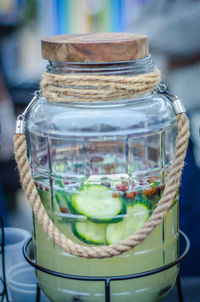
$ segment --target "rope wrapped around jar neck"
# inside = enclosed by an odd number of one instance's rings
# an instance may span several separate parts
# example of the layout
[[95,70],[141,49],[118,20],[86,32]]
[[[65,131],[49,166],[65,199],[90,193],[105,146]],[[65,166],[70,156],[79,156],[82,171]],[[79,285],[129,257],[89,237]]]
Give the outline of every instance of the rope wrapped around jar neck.
[[156,89],[161,80],[160,71],[155,67],[153,71],[145,74],[133,75],[104,75],[94,74],[90,75],[72,74],[57,74],[44,71],[40,84],[42,94],[48,101],[55,102],[78,102],[76,101],[86,102],[107,101],[123,99],[132,99],[140,95],[144,95]]

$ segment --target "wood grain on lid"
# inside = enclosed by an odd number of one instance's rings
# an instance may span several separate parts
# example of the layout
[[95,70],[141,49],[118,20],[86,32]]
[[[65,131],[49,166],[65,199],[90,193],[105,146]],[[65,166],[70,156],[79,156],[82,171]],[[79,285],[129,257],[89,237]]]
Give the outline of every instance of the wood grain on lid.
[[70,62],[109,62],[124,61],[133,60],[146,57],[149,53],[148,46],[148,37],[144,35],[129,33],[91,33],[93,34],[60,35],[45,38],[41,40],[42,46],[42,57],[49,60],[53,61]]

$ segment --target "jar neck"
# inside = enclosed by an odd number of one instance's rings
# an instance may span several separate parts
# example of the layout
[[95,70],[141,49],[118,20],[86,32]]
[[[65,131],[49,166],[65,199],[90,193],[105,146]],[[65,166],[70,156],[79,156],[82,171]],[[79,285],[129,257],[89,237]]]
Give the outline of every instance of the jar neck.
[[105,62],[101,63],[91,62],[67,62],[49,61],[49,62],[46,68],[48,72],[55,74],[80,74],[85,75],[83,74],[110,75],[129,76],[149,73],[154,70],[154,65],[152,61],[151,55],[147,56],[147,57],[140,59],[128,61],[114,62],[109,63]]

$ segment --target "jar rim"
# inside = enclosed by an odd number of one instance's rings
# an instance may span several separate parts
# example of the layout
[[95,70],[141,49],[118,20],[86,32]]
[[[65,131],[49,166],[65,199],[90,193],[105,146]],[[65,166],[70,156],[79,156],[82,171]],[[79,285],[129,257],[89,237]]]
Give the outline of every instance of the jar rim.
[[125,76],[133,75],[144,74],[152,72],[155,67],[150,54],[145,57],[140,59],[124,61],[106,62],[71,62],[49,61],[46,67],[46,71],[55,74],[67,74],[71,73],[82,74],[87,74],[116,75],[127,75]]

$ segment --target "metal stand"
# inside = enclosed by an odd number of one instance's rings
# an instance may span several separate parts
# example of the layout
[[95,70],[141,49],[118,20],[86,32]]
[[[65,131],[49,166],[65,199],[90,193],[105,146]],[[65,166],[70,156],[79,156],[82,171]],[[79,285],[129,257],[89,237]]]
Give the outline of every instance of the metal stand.
[[[166,270],[180,263],[187,254],[189,252],[190,244],[188,237],[181,231],[179,231],[180,235],[184,239],[185,243],[185,248],[183,252],[177,259],[170,263],[158,268],[151,270],[135,274],[119,276],[98,277],[86,276],[71,275],[53,271],[43,267],[35,263],[35,261],[31,260],[28,255],[27,250],[27,249],[29,245],[32,241],[32,239],[28,239],[25,244],[23,248],[23,253],[25,258],[29,263],[31,265],[37,269],[38,270],[50,275],[57,277],[74,280],[89,281],[100,281],[104,282],[105,286],[105,302],[109,302],[111,301],[110,294],[110,286],[111,282],[122,280],[134,279],[149,276]],[[183,302],[183,298],[181,285],[180,280],[180,276],[178,275],[176,283],[178,292],[178,296],[179,302]],[[37,297],[36,302],[40,302],[40,290],[38,285],[37,292]]]
[[0,216],[0,229],[2,237],[2,240],[0,244],[0,254],[2,254],[2,261],[1,265],[3,274],[2,279],[0,276],[0,284],[2,284],[2,288],[3,288],[1,292],[0,293],[0,301],[3,302],[5,297],[6,299],[6,301],[9,302],[7,288],[6,282],[5,267],[5,249],[4,251],[5,244],[5,240],[4,227],[3,220]]
[[180,275],[177,276],[176,284],[178,296],[179,302],[184,302],[183,297],[182,288],[181,284]]
[[37,285],[37,289],[36,302],[40,302],[40,288],[38,284]]

